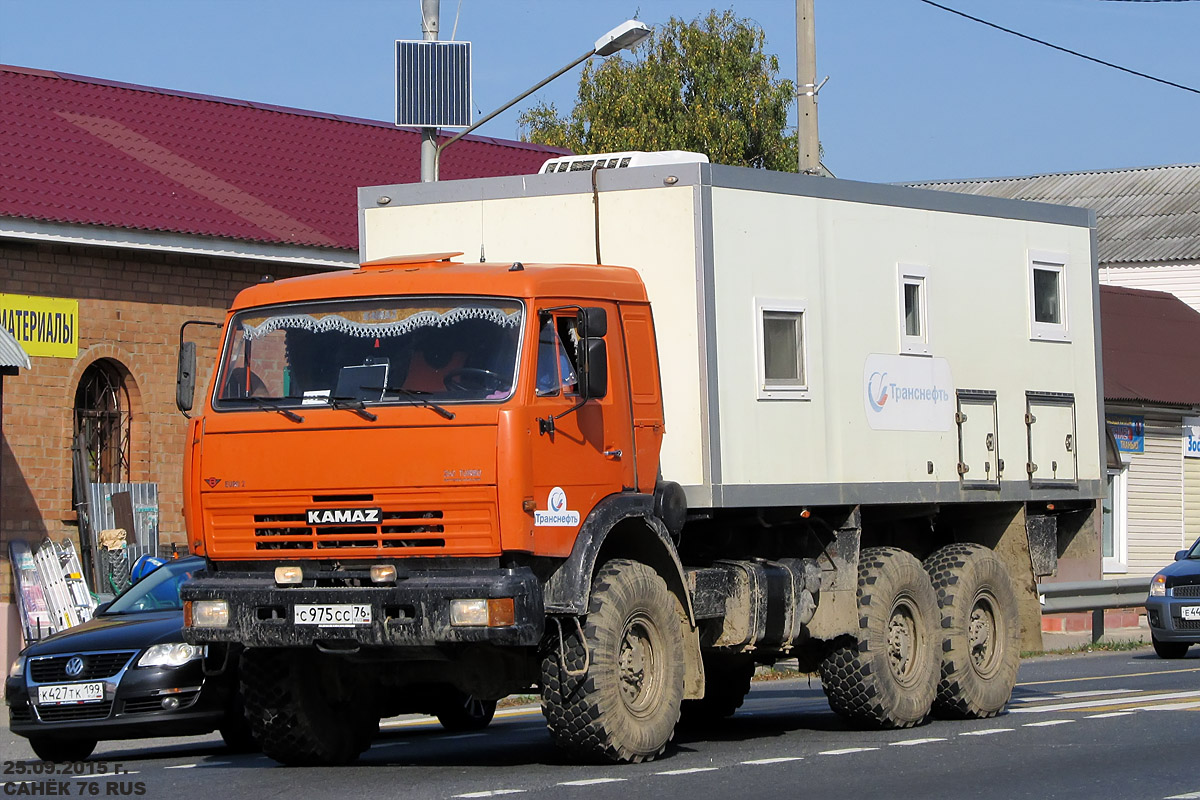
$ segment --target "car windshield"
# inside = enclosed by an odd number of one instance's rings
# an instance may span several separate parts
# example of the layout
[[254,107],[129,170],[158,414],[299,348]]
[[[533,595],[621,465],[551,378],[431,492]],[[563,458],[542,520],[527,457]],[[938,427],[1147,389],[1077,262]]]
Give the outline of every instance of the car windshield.
[[1193,543],[1193,544],[1189,550],[1186,558],[1191,559],[1200,560],[1200,539]]
[[117,597],[104,613],[109,614],[127,614],[166,610],[181,610],[180,588],[183,583],[203,568],[204,563],[201,559],[170,560],[146,576]]
[[429,297],[334,301],[251,309],[239,313],[232,318],[214,397],[214,407],[221,410],[268,409],[298,406],[437,403],[503,401],[512,394],[524,308],[518,301],[463,297]]

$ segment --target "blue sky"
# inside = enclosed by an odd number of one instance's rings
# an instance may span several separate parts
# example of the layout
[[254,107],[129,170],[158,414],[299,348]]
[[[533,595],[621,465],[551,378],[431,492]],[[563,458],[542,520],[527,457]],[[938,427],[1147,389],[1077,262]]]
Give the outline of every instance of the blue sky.
[[[1200,161],[1200,95],[1141,79],[1018,39],[914,0],[816,0],[818,73],[831,76],[820,96],[819,119],[826,164],[840,177],[876,181],[1006,176]],[[394,39],[420,39],[420,0],[0,0],[0,63],[382,120],[394,118]],[[675,16],[691,19],[730,4],[705,0],[441,0],[441,38],[473,41],[476,117],[490,111],[588,50],[599,35],[631,16],[655,25]],[[1200,2],[1116,2],[1109,0],[939,0],[946,5],[1088,55],[1200,89]],[[735,0],[734,12],[761,24],[784,77],[795,78],[794,0]],[[579,76],[575,70],[535,95],[565,110],[571,107]],[[480,135],[518,138],[515,110],[482,126]]]

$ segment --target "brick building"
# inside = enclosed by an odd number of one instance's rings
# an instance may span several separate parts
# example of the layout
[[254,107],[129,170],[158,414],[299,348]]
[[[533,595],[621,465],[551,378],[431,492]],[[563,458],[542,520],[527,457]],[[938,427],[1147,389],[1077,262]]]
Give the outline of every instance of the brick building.
[[[185,425],[173,401],[180,324],[190,319],[219,322],[235,293],[267,275],[283,278],[357,263],[357,186],[419,180],[419,132],[384,123],[0,65],[0,321],[31,357],[31,368],[5,378],[0,446],[0,601],[5,627],[0,656],[6,665],[19,637],[7,553],[10,540],[78,539],[75,481],[157,483],[160,541],[184,545],[180,467]],[[445,152],[440,171],[446,179],[531,173],[559,150],[482,137],[469,137]],[[216,335],[212,328],[189,328],[189,337],[200,342],[199,364],[212,364]]]

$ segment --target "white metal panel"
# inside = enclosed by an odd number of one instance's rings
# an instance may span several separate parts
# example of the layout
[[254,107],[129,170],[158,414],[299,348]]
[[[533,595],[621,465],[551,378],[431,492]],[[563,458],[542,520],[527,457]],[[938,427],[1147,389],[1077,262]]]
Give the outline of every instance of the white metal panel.
[[1160,265],[1104,265],[1100,271],[1100,280],[1102,284],[1131,288],[1169,292],[1175,295],[1200,313],[1200,264],[1178,264]]
[[1183,546],[1182,518],[1183,508],[1182,479],[1181,425],[1179,418],[1146,415],[1144,452],[1130,454],[1127,498],[1128,576],[1150,576],[1172,561],[1175,552]]
[[[725,484],[957,482],[958,436],[953,427],[942,432],[874,431],[864,413],[864,362],[872,353],[900,354],[896,264],[910,262],[928,265],[930,352],[950,362],[955,386],[997,391],[1000,441],[1025,442],[1025,391],[1073,393],[1077,400],[1077,432],[1097,431],[1094,334],[1088,230],[1068,226],[731,189],[713,188],[712,205],[721,434],[722,478]],[[805,300],[808,311],[809,400],[759,400],[755,391],[753,310],[756,297]],[[1027,252],[1031,249],[1073,253],[1066,279],[1070,343],[1030,341]],[[1101,480],[1098,447],[1090,446],[1079,451],[1079,478]],[[1008,459],[1002,481],[1027,483],[1022,458]]]

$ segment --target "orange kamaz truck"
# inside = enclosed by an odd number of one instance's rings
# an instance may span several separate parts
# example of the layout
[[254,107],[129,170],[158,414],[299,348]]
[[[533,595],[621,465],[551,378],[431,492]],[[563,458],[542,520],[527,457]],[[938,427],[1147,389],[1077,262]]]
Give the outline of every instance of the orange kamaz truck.
[[[267,755],[287,764],[346,764],[368,747],[382,717],[419,709],[470,726],[503,695],[537,689],[553,742],[577,758],[635,762],[661,755],[679,724],[734,714],[757,666],[791,658],[819,677],[833,709],[863,725],[907,728],[937,716],[989,717],[1009,702],[1021,647],[1040,644],[1037,579],[1099,565],[1096,500],[1103,493],[1093,214],[1080,210],[711,165],[676,153],[661,163],[623,153],[561,160],[534,176],[361,189],[362,268],[259,284],[239,293],[224,325],[219,358],[191,420],[184,473],[189,544],[210,561],[209,575],[184,587],[187,639],[238,655],[245,712]],[[193,409],[194,349],[181,348],[179,405]]]

